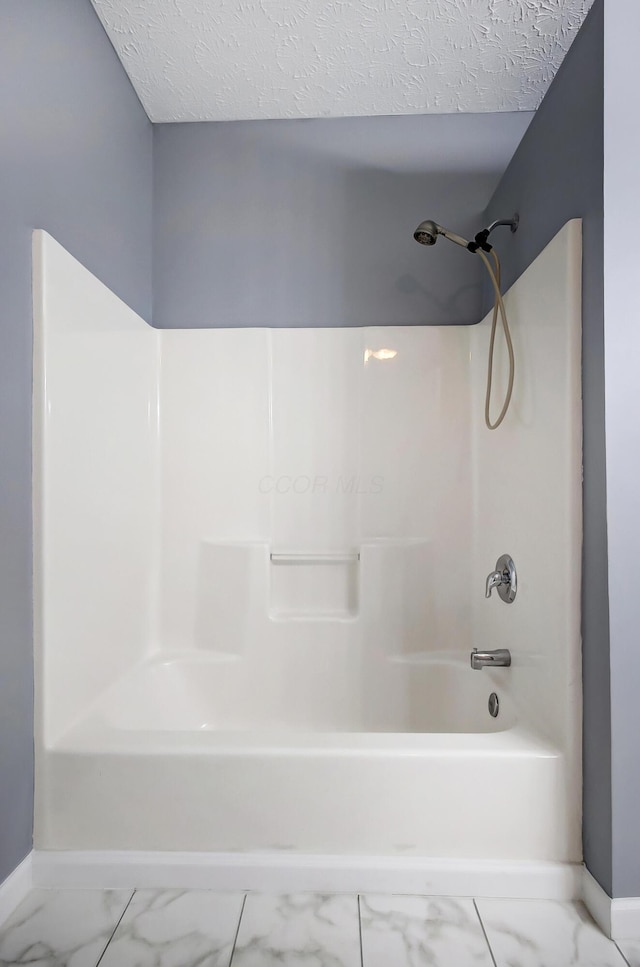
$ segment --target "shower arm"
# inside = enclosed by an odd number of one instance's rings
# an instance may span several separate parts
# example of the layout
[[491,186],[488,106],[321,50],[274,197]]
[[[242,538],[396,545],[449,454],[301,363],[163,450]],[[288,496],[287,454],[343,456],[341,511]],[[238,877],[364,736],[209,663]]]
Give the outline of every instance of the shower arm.
[[474,241],[468,244],[468,250],[474,253],[481,249],[486,252],[490,252],[493,248],[488,242],[489,235],[498,227],[505,226],[509,226],[513,234],[517,231],[519,223],[519,214],[515,213],[511,219],[500,219],[493,222],[486,228],[476,234]]
[[511,219],[503,219],[492,222],[486,229],[487,235],[491,234],[495,228],[503,226],[509,226],[513,234],[517,231],[519,223],[519,214],[515,213]]

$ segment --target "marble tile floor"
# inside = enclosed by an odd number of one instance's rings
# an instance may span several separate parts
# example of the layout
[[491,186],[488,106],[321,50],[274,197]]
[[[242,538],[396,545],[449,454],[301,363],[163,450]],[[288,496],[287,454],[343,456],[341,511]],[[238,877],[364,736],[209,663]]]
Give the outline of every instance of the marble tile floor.
[[582,904],[546,901],[461,899],[410,896],[293,894],[273,895],[174,890],[63,890],[55,891],[33,890],[0,931],[0,965],[29,965],[33,967],[278,967],[570,967],[640,967],[640,941],[617,945],[604,937]]

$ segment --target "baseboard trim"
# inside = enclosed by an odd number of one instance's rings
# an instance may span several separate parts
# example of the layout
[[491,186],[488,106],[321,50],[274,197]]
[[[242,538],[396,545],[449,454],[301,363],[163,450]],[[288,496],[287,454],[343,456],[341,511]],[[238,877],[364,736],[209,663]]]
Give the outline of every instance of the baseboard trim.
[[583,871],[582,899],[593,918],[606,936],[611,938],[611,899],[591,873],[584,866]]
[[291,892],[386,893],[450,896],[498,897],[566,900],[580,897],[582,887],[582,867],[577,864],[492,862],[393,857],[364,857],[308,855],[219,853],[197,853],[94,851],[35,851],[33,857],[34,886],[45,888],[160,888],[207,889],[223,891]]
[[619,898],[612,900],[611,909],[611,938],[615,940],[637,939],[640,935],[640,897],[633,898]]
[[637,939],[640,935],[640,897],[620,898],[612,899],[585,867],[583,873],[583,888],[582,897],[585,904],[596,922],[607,936],[614,940]]
[[30,853],[0,885],[0,925],[4,924],[32,888],[32,853]]

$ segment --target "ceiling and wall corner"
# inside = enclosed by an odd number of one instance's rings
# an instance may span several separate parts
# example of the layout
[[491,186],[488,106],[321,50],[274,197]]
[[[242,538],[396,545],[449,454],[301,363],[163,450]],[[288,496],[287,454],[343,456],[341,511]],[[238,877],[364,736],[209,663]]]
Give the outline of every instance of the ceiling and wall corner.
[[200,121],[532,110],[537,108],[594,0],[331,0],[319,5],[313,0],[227,0],[215,4],[197,0],[91,0],[152,122]]

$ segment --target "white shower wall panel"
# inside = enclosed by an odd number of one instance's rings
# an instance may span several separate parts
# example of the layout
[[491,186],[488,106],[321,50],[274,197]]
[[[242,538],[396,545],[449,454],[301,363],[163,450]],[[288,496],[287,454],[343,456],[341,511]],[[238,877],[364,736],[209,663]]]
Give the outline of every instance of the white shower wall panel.
[[292,549],[315,552],[355,549],[361,540],[359,514],[361,492],[373,484],[361,476],[360,453],[361,397],[364,343],[363,334],[357,330],[297,330],[273,330],[269,335],[271,345],[270,366],[273,482],[267,481],[272,498],[272,541],[274,550]]
[[50,741],[63,732],[91,703],[101,691],[149,651],[158,505],[156,492],[157,356],[158,334],[45,232],[34,232],[34,424],[35,636],[37,687],[37,713]]
[[399,614],[404,630],[395,636],[396,650],[405,655],[438,649],[465,659],[470,643],[470,620],[467,597],[459,593],[458,581],[467,586],[470,578],[468,549],[471,541],[470,438],[469,416],[470,390],[468,375],[468,329],[426,327],[367,330],[368,345],[373,349],[391,346],[398,354],[391,365],[373,358],[363,371],[361,438],[362,477],[366,480],[384,480],[383,488],[363,495],[361,509],[363,539],[406,542],[400,554],[389,560],[382,586],[403,596]]
[[[470,330],[471,345],[474,523],[472,608],[473,644],[480,648],[510,648],[513,660],[511,668],[495,670],[499,684],[510,688],[524,719],[534,723],[568,753],[568,760],[579,777],[581,722],[580,608],[582,520],[581,311],[582,246],[580,220],[572,220],[558,234],[506,295],[505,302],[513,335],[516,358],[516,379],[511,409],[499,430],[487,432],[482,418],[490,318]],[[517,567],[519,590],[515,604],[505,607],[494,592],[490,602],[483,597],[484,579],[502,553],[510,553]],[[501,333],[497,341],[494,417],[503,398],[508,368]]]
[[[260,482],[270,471],[269,332],[259,329],[166,331],[161,333],[160,390],[161,461],[160,484],[161,495],[160,620],[155,646],[172,650],[203,646],[226,648],[214,636],[221,630],[220,615],[211,614],[210,599],[227,579],[226,571],[219,571],[217,555],[211,553],[211,542],[270,540],[270,497],[261,490]],[[237,606],[245,611],[247,603],[239,597]],[[225,587],[225,596],[234,592]]]
[[[326,669],[338,638],[352,642],[333,672],[365,664],[370,672],[376,653],[402,655],[447,650],[463,654],[470,641],[468,603],[453,590],[447,576],[455,565],[460,585],[467,583],[470,537],[468,333],[424,328],[301,330],[181,330],[161,333],[160,409],[162,524],[159,648],[170,651],[200,648],[259,661],[255,651],[272,648],[270,674],[287,677],[277,650],[289,636],[298,638],[297,655],[303,657],[306,643],[319,638],[313,650]],[[373,643],[372,631],[387,622],[387,636],[378,649]],[[376,546],[380,569],[364,561]],[[256,545],[262,545],[263,564],[255,557]],[[307,622],[287,629],[287,619]],[[290,558],[271,563],[271,553]],[[330,554],[333,562],[313,561]]]

